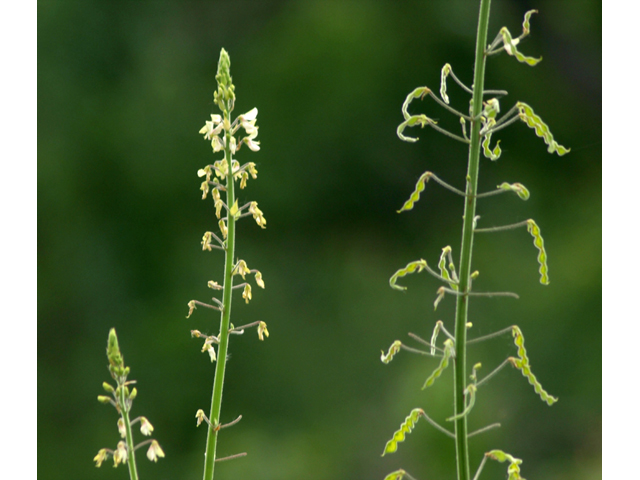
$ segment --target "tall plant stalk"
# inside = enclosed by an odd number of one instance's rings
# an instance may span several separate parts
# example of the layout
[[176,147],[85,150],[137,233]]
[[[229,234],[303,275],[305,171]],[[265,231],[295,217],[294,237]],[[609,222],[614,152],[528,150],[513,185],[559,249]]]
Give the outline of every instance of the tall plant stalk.
[[[189,304],[189,316],[198,305],[220,311],[220,325],[218,335],[206,335],[197,330],[192,331],[193,336],[206,339],[203,350],[208,352],[212,360],[216,362],[209,418],[199,409],[196,415],[199,426],[204,420],[208,425],[203,479],[213,480],[215,462],[246,455],[242,453],[223,458],[217,458],[218,435],[221,429],[236,423],[241,417],[226,425],[221,423],[221,409],[230,334],[242,334],[245,328],[257,326],[260,340],[268,335],[265,322],[259,321],[235,328],[230,322],[233,290],[243,288],[242,296],[248,304],[252,297],[250,284],[246,282],[234,286],[234,276],[238,275],[245,279],[246,274],[255,274],[256,285],[264,289],[262,274],[257,270],[250,270],[244,260],[235,260],[236,222],[245,216],[252,216],[261,229],[266,227],[266,221],[256,202],[249,202],[242,206],[238,205],[235,193],[235,182],[238,181],[241,189],[245,188],[248,178],[257,178],[257,171],[252,161],[241,166],[234,156],[244,143],[252,151],[259,151],[259,142],[255,141],[258,131],[256,124],[257,109],[253,109],[232,121],[231,114],[235,104],[235,87],[232,82],[230,72],[230,60],[226,51],[222,48],[216,78],[218,87],[214,95],[214,101],[223,115],[214,114],[200,131],[211,144],[214,153],[222,151],[225,157],[198,171],[198,175],[206,178],[201,186],[204,200],[211,194],[219,223],[220,237],[212,232],[206,232],[202,241],[203,250],[211,251],[215,249],[224,251],[225,261],[223,285],[209,280],[208,286],[217,291],[222,290],[222,300],[214,298],[214,306],[193,300]],[[243,129],[247,136],[236,138],[236,133]],[[220,191],[226,192],[226,202],[221,199]],[[213,344],[218,346],[217,355]],[[223,210],[227,216],[222,216]]]
[[[420,408],[413,409],[385,447],[383,455],[394,452],[421,417],[455,441],[457,480],[472,480],[469,458],[468,437],[499,426],[493,424],[470,433],[467,426],[467,419],[474,406],[478,388],[509,363],[520,370],[543,401],[550,405],[558,400],[546,392],[533,374],[520,328],[514,325],[485,336],[468,340],[467,333],[472,325],[468,319],[471,296],[503,296],[519,298],[514,292],[477,292],[472,285],[479,272],[472,272],[473,241],[475,233],[502,231],[525,227],[532,236],[538,252],[540,282],[546,286],[549,282],[547,257],[539,227],[532,219],[505,226],[489,228],[477,228],[476,204],[478,199],[510,191],[527,201],[530,193],[522,184],[505,182],[492,191],[478,194],[479,174],[481,153],[492,162],[501,157],[499,142],[492,148],[490,144],[492,134],[520,120],[546,142],[548,152],[563,155],[570,150],[556,143],[548,127],[529,105],[519,101],[506,113],[499,117],[500,105],[498,98],[486,98],[491,95],[504,96],[507,92],[499,90],[484,90],[484,80],[487,57],[502,52],[515,57],[520,62],[532,66],[542,60],[523,55],[516,47],[529,33],[530,19],[535,10],[527,12],[524,17],[522,34],[515,39],[504,26],[491,44],[487,43],[491,0],[481,0],[476,42],[473,88],[469,88],[457,78],[448,63],[441,70],[440,99],[427,87],[419,87],[409,94],[402,107],[404,120],[398,127],[398,136],[404,141],[415,142],[419,139],[403,134],[407,127],[426,126],[468,145],[469,150],[464,192],[458,189],[428,171],[419,178],[413,193],[398,212],[412,210],[430,179],[465,199],[460,259],[457,269],[453,261],[451,246],[444,247],[438,264],[439,272],[431,268],[424,259],[412,262],[395,273],[390,280],[391,287],[398,290],[407,290],[396,282],[408,274],[426,271],[445,285],[437,289],[436,308],[446,295],[456,296],[456,306],[453,335],[448,332],[444,322],[437,320],[430,342],[410,333],[413,338],[430,349],[426,351],[405,345],[399,340],[394,341],[386,354],[382,352],[381,360],[386,364],[402,349],[411,352],[440,358],[440,363],[427,379],[422,389],[432,386],[452,361],[453,365],[454,387],[454,415],[445,420],[453,423],[453,432],[434,421]],[[467,371],[467,344],[496,337],[508,333],[512,334],[518,357],[510,357],[482,379],[478,379],[479,363],[473,366],[471,376]],[[412,115],[408,110],[412,101],[428,96],[460,118],[462,136],[445,130],[424,114]],[[472,96],[469,115],[459,112],[449,106],[446,82],[449,76],[464,90]],[[522,461],[501,450],[487,451],[473,479],[477,480],[487,459],[508,463],[509,480],[518,480]],[[401,469],[388,475],[385,480],[399,480],[404,477],[414,478]],[[436,345],[440,331],[446,336],[442,346]]]
[[[491,0],[481,0],[476,43],[470,138],[469,153],[466,181],[465,200],[459,273],[460,282],[458,288],[461,295],[457,296],[455,320],[454,396],[455,400],[455,414],[459,416],[465,410],[466,364],[467,321],[469,304],[469,293],[473,244],[473,222],[476,210],[476,198],[478,182],[481,138],[480,134],[481,126],[480,116],[483,108],[484,79],[486,60],[485,46],[487,41],[490,8]],[[470,480],[470,475],[468,445],[467,416],[460,416],[455,422],[457,468],[458,480]]]
[[[233,277],[232,273],[234,265],[233,261],[235,253],[235,216],[229,214],[228,218],[225,256],[224,285],[218,351],[214,380],[210,413],[209,417],[213,421],[208,430],[205,455],[204,480],[213,480],[215,463],[217,441],[219,429],[214,428],[220,416],[229,338],[229,332],[233,283]],[[232,163],[233,159],[227,132],[225,132],[224,142],[225,146],[224,150],[228,173],[226,177],[226,205],[235,205],[234,181],[232,174]],[[223,123],[230,124],[230,112],[225,109]]]

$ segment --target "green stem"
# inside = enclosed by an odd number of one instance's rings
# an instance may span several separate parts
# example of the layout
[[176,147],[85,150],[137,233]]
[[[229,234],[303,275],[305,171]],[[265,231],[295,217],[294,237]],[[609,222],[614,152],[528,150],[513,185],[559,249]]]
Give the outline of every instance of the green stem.
[[138,474],[136,465],[132,431],[131,430],[131,423],[129,417],[129,409],[127,408],[125,396],[125,385],[120,385],[119,402],[125,427],[127,450],[127,461],[130,477],[131,480],[138,480]]
[[[479,118],[483,108],[482,102],[483,98],[485,65],[486,57],[485,53],[490,7],[490,0],[481,0],[476,46],[472,105],[470,142],[468,165],[460,266],[459,271],[460,276],[459,289],[462,295],[457,296],[456,310],[454,380],[455,415],[459,416],[464,412],[466,407],[464,394],[466,379],[466,342],[468,306],[473,240],[473,220],[475,216],[481,140],[480,133],[481,124]],[[467,420],[467,416],[460,416],[455,421],[457,470],[457,480],[471,480],[469,463]]]
[[[234,265],[235,235],[235,218],[228,213],[227,218],[227,239],[226,244],[223,301],[216,368],[215,373],[211,407],[209,418],[212,426],[209,425],[205,456],[204,480],[213,480],[218,431],[218,427],[220,423],[220,415],[229,337],[231,302],[233,284],[232,273]],[[234,181],[232,171],[232,155],[230,147],[230,132],[225,132],[225,159],[227,160],[228,172],[226,182],[227,204],[230,208],[235,204]],[[228,109],[224,113],[224,122],[230,124]]]

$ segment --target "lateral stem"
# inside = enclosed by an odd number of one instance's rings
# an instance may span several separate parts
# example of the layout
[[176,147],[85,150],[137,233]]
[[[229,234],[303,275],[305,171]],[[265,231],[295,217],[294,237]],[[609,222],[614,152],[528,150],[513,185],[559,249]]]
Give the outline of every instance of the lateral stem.
[[458,116],[463,118],[468,121],[471,121],[471,117],[460,112],[456,110],[449,105],[444,102],[433,93],[433,91],[429,90],[428,94],[429,94],[431,98],[435,100],[438,104],[452,113]]
[[528,220],[527,220],[513,224],[503,226],[486,228],[474,229],[474,232],[479,233],[486,233],[502,231],[510,230],[515,229],[522,227],[527,226]]
[[477,343],[497,337],[509,332],[513,331],[513,326],[511,326],[493,333],[472,339],[467,341],[467,344]]
[[481,380],[476,383],[476,387],[478,387],[489,380],[491,378],[495,375],[510,362],[509,358],[504,361],[495,369]]
[[409,331],[408,335],[418,342],[423,344],[428,347],[433,348],[444,354],[444,349],[443,349],[432,344],[423,339],[417,335],[410,332]]
[[423,411],[422,410],[421,414],[430,424],[443,433],[450,437],[455,439],[455,434],[451,432],[445,428],[441,426],[433,420]]
[[478,434],[483,433],[487,431],[492,429],[501,427],[501,423],[494,423],[479,429],[469,434],[468,437],[471,437]]

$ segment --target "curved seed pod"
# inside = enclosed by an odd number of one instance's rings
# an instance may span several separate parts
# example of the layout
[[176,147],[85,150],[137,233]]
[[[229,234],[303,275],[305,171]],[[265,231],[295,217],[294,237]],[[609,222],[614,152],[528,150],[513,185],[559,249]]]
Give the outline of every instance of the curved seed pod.
[[517,102],[516,105],[519,111],[519,118],[535,131],[537,136],[543,138],[548,147],[548,153],[556,153],[561,156],[571,151],[569,149],[564,147],[556,142],[555,141],[549,128],[533,110],[530,106],[522,102]]
[[523,37],[527,36],[530,32],[530,18],[533,13],[538,13],[538,11],[536,10],[530,10],[525,13],[523,24]]
[[402,133],[407,126],[411,127],[414,126],[419,125],[422,127],[431,123],[436,124],[437,122],[429,118],[422,114],[423,115],[412,116],[408,118],[398,126],[397,130],[397,134],[401,140],[409,142],[415,142],[420,139],[417,137],[408,137],[402,134]]
[[493,150],[490,149],[489,145],[491,137],[491,134],[486,134],[482,142],[483,153],[485,157],[491,159],[489,160],[496,161],[500,157],[501,153],[501,149],[499,145],[500,141],[499,139],[497,143]]
[[422,259],[418,261],[411,262],[403,269],[398,270],[390,279],[390,284],[391,288],[398,290],[406,290],[406,288],[395,284],[399,277],[404,277],[405,275],[413,273],[417,271],[418,273],[422,271],[427,266],[427,262]]
[[418,87],[411,92],[406,98],[403,104],[402,108],[402,112],[405,120],[410,120],[411,116],[408,112],[409,105],[414,99],[418,98],[422,98],[430,92],[430,89],[427,87]]
[[[446,265],[447,258],[451,251],[451,246],[447,246],[442,249],[442,253],[438,265],[442,277],[448,280],[453,280],[450,275]],[[449,283],[452,289],[458,291],[458,286],[454,283]]]
[[400,429],[395,432],[391,440],[388,441],[383,452],[382,456],[388,453],[393,453],[397,451],[397,444],[405,440],[406,435],[412,431],[417,421],[424,413],[423,409],[417,408],[412,410],[410,414],[406,417],[404,422],[401,425]]
[[440,320],[438,320],[435,325],[430,342],[431,344],[430,355],[435,356],[436,349],[435,348],[437,338],[440,330],[444,323]]
[[414,203],[420,199],[420,194],[425,188],[426,183],[427,183],[433,174],[428,171],[421,175],[417,182],[414,190],[410,197],[404,204],[401,209],[396,212],[400,213],[404,211],[413,209]]
[[517,348],[518,359],[510,357],[509,362],[516,368],[520,370],[523,375],[528,379],[529,383],[533,386],[535,391],[549,406],[558,401],[558,398],[549,395],[543,388],[531,370],[528,357],[524,345],[524,338],[521,331],[518,326],[513,326],[512,333],[514,338],[514,342]]
[[511,191],[515,192],[522,200],[528,200],[530,196],[528,189],[523,185],[519,183],[510,184],[505,182],[497,187],[499,189]]
[[464,391],[469,395],[469,400],[467,405],[463,412],[459,414],[446,419],[448,421],[455,421],[460,419],[468,415],[473,407],[475,403],[475,393],[477,388],[474,384],[470,384]]
[[534,238],[534,244],[539,252],[537,259],[540,266],[539,271],[541,276],[540,283],[547,285],[549,284],[547,256],[544,246],[544,242],[538,226],[533,219],[529,219],[527,222],[527,230]]
[[451,70],[451,66],[447,63],[443,67],[441,71],[441,82],[440,93],[441,97],[446,104],[449,104],[449,99],[446,92],[446,79],[449,74],[450,74]]
[[404,477],[406,473],[404,470],[400,469],[387,475],[384,480],[402,480]]
[[508,461],[510,462],[507,473],[508,473],[508,480],[524,480],[520,475],[520,468],[519,466],[523,461],[514,457],[500,450],[493,450],[484,454],[485,456],[501,463]]
[[388,364],[393,358],[400,350],[402,345],[400,341],[396,339],[392,344],[389,349],[387,354],[385,355],[384,351],[382,351],[381,360],[383,363]]
[[438,367],[434,371],[427,379],[424,384],[422,388],[423,390],[428,387],[431,386],[447,367],[449,363],[449,359],[454,355],[454,345],[452,339],[447,339],[444,343],[445,347],[443,356]]
[[519,42],[519,39],[513,39],[509,31],[506,27],[503,27],[499,30],[503,40],[505,50],[510,56],[515,56],[518,61],[522,63],[525,63],[531,66],[534,66],[542,60],[542,57],[537,59],[532,57],[527,57],[517,50],[516,46]]
[[437,291],[437,297],[435,301],[434,302],[434,311],[438,309],[437,308],[438,304],[442,301],[445,295],[445,289],[444,287],[440,287]]

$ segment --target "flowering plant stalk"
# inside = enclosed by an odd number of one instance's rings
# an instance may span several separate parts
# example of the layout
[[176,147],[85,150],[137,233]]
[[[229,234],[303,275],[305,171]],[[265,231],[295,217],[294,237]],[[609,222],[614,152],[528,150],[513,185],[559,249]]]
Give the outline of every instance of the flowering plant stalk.
[[[249,178],[257,178],[256,163],[249,162],[241,166],[234,156],[244,143],[253,152],[260,150],[259,142],[255,140],[258,133],[256,122],[258,110],[255,108],[231,121],[231,115],[235,102],[235,90],[230,73],[230,60],[226,51],[221,49],[216,78],[218,87],[214,95],[214,102],[223,114],[212,114],[211,118],[199,132],[210,142],[214,153],[223,152],[224,157],[198,171],[198,176],[204,179],[201,186],[203,200],[210,195],[214,202],[215,214],[218,219],[219,235],[208,230],[203,236],[202,247],[205,251],[222,250],[225,255],[224,279],[222,285],[210,279],[207,286],[215,291],[222,291],[222,300],[212,297],[213,304],[193,300],[188,303],[190,316],[198,306],[220,311],[220,325],[218,335],[206,335],[197,330],[191,330],[192,336],[206,339],[202,351],[209,353],[211,361],[216,363],[210,412],[208,417],[201,408],[196,413],[198,427],[203,421],[209,426],[205,451],[204,480],[213,480],[215,462],[247,455],[242,453],[222,458],[215,457],[219,431],[238,422],[241,417],[227,424],[221,424],[221,406],[230,334],[242,334],[246,328],[256,327],[260,341],[269,335],[265,322],[258,321],[235,328],[230,322],[232,295],[233,290],[242,289],[242,297],[248,304],[252,297],[251,285],[247,282],[234,285],[234,276],[241,276],[244,281],[247,275],[254,275],[255,282],[261,289],[265,287],[261,272],[248,267],[244,260],[235,258],[236,222],[244,217],[251,216],[261,228],[266,228],[266,221],[256,202],[250,201],[240,207],[235,192],[235,183],[239,181],[239,188],[244,189]],[[221,192],[226,193],[226,202],[221,199]],[[214,345],[218,347],[217,354]]]
[[[491,450],[485,453],[475,475],[471,477],[468,444],[469,437],[500,425],[493,424],[470,433],[467,427],[467,419],[474,406],[478,389],[505,366],[510,364],[523,374],[543,401],[550,405],[558,400],[546,392],[533,373],[524,345],[524,338],[519,326],[513,325],[492,334],[468,340],[467,333],[473,326],[468,320],[468,309],[471,298],[504,296],[518,298],[514,292],[479,292],[472,287],[480,272],[472,272],[471,266],[474,233],[496,232],[525,227],[532,236],[538,255],[540,281],[544,286],[549,284],[547,257],[539,227],[533,219],[501,227],[478,228],[479,217],[476,213],[477,199],[510,191],[526,201],[531,193],[521,184],[504,182],[494,190],[484,193],[478,193],[480,153],[493,162],[501,156],[499,141],[492,149],[490,145],[492,134],[520,120],[546,142],[548,152],[563,155],[570,151],[556,142],[548,127],[529,105],[519,101],[505,114],[501,116],[498,97],[508,93],[500,90],[485,90],[484,85],[486,57],[503,52],[532,67],[542,60],[525,56],[516,47],[530,33],[530,18],[535,10],[525,13],[522,34],[515,39],[504,26],[491,43],[486,44],[491,0],[481,0],[475,58],[473,88],[466,87],[455,75],[449,63],[443,67],[441,74],[440,98],[428,87],[419,87],[409,94],[402,108],[404,119],[397,131],[399,138],[409,142],[417,142],[418,138],[403,135],[407,127],[428,126],[469,146],[468,166],[464,192],[427,171],[419,178],[414,191],[398,212],[412,210],[430,179],[464,198],[464,211],[460,260],[457,268],[454,263],[450,246],[443,247],[436,271],[423,259],[412,262],[391,277],[389,286],[398,290],[407,290],[396,283],[400,278],[410,274],[425,271],[443,283],[437,290],[434,308],[448,295],[455,296],[456,306],[453,334],[448,332],[443,321],[436,321],[431,339],[427,341],[413,334],[409,335],[427,347],[427,351],[407,346],[397,339],[386,353],[382,352],[381,360],[386,364],[401,350],[440,358],[439,364],[425,382],[423,389],[431,387],[449,365],[453,364],[454,388],[454,413],[446,421],[453,423],[454,432],[431,419],[422,408],[413,409],[385,447],[383,455],[394,452],[419,419],[423,418],[455,442],[457,475],[458,480],[477,480],[487,459],[509,463],[508,480],[519,480],[521,460],[500,450]],[[509,357],[484,378],[478,379],[479,362],[473,366],[471,375],[467,376],[467,345],[511,332],[517,352],[517,357]],[[461,135],[444,129],[424,114],[412,115],[407,111],[412,101],[427,96],[459,118],[462,128]],[[449,76],[464,90],[472,96],[469,115],[459,112],[449,105],[446,83]],[[414,479],[405,470],[401,469],[388,475],[385,480]],[[436,342],[441,331],[446,338],[440,347]]]
[[145,440],[134,446],[132,427],[135,423],[140,423],[140,430],[143,435],[148,436],[155,430],[152,424],[143,416],[131,420],[129,415],[134,400],[137,396],[137,390],[134,386],[130,391],[129,386],[135,384],[135,380],[127,380],[131,368],[125,366],[123,357],[120,351],[115,329],[111,329],[108,340],[107,355],[109,362],[109,370],[112,377],[116,382],[116,388],[107,382],[103,383],[104,391],[112,396],[104,395],[98,396],[98,400],[104,404],[110,404],[115,407],[120,417],[117,423],[118,430],[122,439],[114,450],[102,448],[94,458],[97,467],[101,466],[104,461],[111,455],[116,468],[120,463],[128,464],[130,480],[138,480],[138,476],[135,457],[135,450],[148,445],[147,456],[150,461],[157,462],[157,458],[164,458],[164,452],[155,439]]
[[[214,101],[223,114],[213,114],[199,132],[210,142],[214,153],[223,152],[224,157],[198,171],[198,176],[205,179],[201,182],[202,199],[212,197],[218,222],[219,234],[209,231],[205,232],[201,244],[204,251],[222,250],[225,254],[224,280],[222,284],[210,279],[207,286],[217,292],[222,291],[222,299],[212,298],[213,304],[192,300],[188,304],[188,319],[197,307],[205,307],[220,312],[219,334],[215,335],[204,334],[197,330],[191,330],[191,336],[205,339],[202,351],[208,353],[211,362],[216,362],[211,405],[208,417],[201,408],[196,413],[197,427],[204,422],[209,426],[205,453],[204,480],[213,480],[215,462],[241,457],[247,453],[241,453],[221,458],[215,457],[219,430],[238,423],[242,416],[226,424],[221,423],[221,405],[230,335],[242,335],[245,329],[256,327],[260,341],[269,336],[266,323],[259,321],[236,327],[230,322],[232,294],[234,290],[242,289],[242,297],[248,304],[252,297],[251,285],[247,281],[234,285],[234,276],[240,276],[245,281],[247,275],[253,275],[256,284],[261,288],[265,287],[261,272],[248,267],[244,259],[235,259],[235,238],[237,221],[250,215],[261,228],[266,228],[266,219],[254,200],[240,206],[235,194],[235,183],[239,182],[239,189],[245,189],[249,177],[257,179],[256,163],[249,162],[241,166],[234,156],[243,144],[256,153],[261,147],[256,139],[258,132],[256,121],[258,110],[255,108],[231,121],[231,113],[234,108],[235,92],[230,73],[230,60],[226,51],[222,48],[216,77],[217,89],[214,95]],[[153,425],[143,416],[130,421],[129,413],[137,392],[136,388],[128,389],[135,381],[127,379],[131,369],[125,367],[114,328],[109,335],[107,352],[110,373],[117,384],[116,388],[105,382],[102,387],[114,398],[99,395],[98,400],[102,403],[113,405],[119,413],[118,428],[122,438],[114,451],[103,447],[94,458],[97,468],[111,455],[116,467],[121,463],[128,463],[131,480],[139,480],[134,455],[136,449],[148,445],[147,457],[154,462],[163,457],[164,453],[157,441],[152,438],[134,446],[132,431],[132,425],[140,423],[141,434],[149,436],[153,431]],[[226,202],[222,198],[221,191],[226,194]]]

